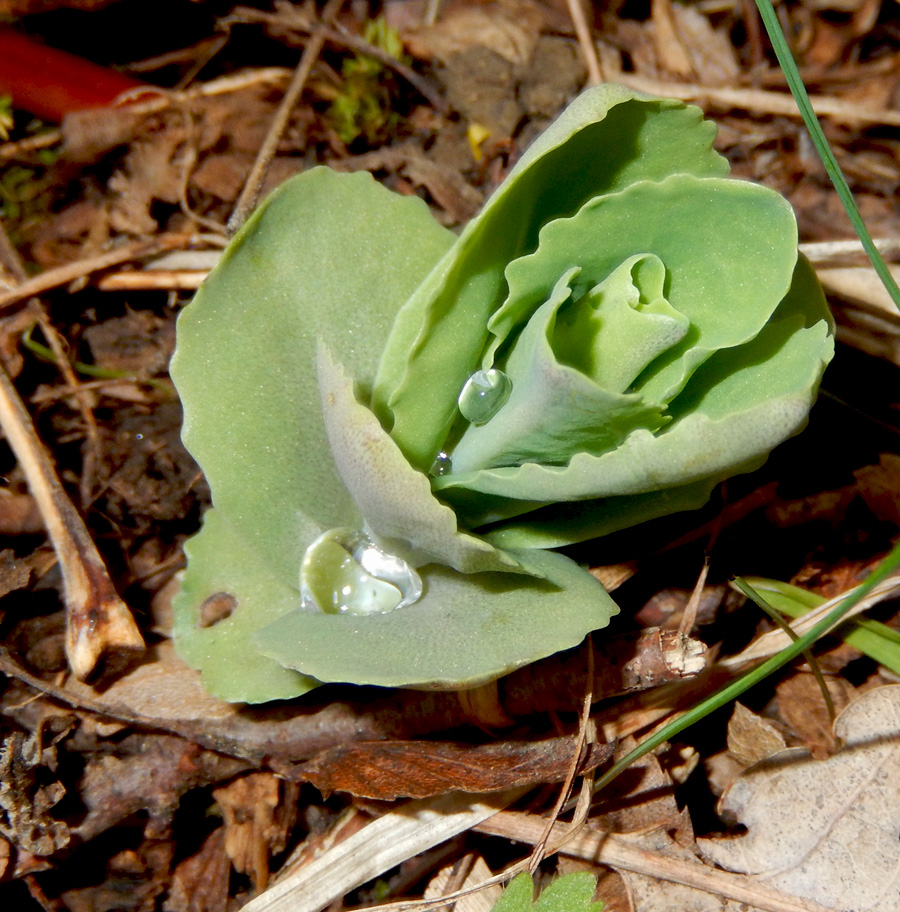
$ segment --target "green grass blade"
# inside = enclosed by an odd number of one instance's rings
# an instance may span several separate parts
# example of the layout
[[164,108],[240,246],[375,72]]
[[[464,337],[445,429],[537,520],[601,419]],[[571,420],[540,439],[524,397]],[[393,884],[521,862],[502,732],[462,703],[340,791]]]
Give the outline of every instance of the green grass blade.
[[646,739],[636,748],[611,767],[595,784],[595,792],[602,789],[643,756],[716,710],[732,701],[769,675],[778,670],[800,655],[841,620],[844,616],[878,584],[893,574],[900,566],[900,545],[898,543],[864,583],[845,599],[837,604],[819,623],[780,652],[694,706],[682,716]]
[[[856,618],[843,627],[838,632],[848,644],[859,650],[895,674],[900,675],[900,633],[877,621],[866,618]],[[793,618],[798,618],[824,602],[825,598],[817,594],[783,582],[758,578],[748,578],[744,581],[765,597],[769,604],[779,611]]]
[[897,307],[900,311],[900,291],[883,258],[877,249],[863,221],[846,180],[830,147],[815,113],[770,0],[755,0],[759,12],[788,85],[826,171],[874,269]]

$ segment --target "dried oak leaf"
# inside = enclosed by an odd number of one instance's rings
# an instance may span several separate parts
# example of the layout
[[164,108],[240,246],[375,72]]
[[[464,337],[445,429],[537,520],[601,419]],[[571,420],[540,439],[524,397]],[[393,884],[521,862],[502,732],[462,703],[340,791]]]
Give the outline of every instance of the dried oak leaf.
[[847,912],[896,912],[900,882],[897,846],[900,829],[900,686],[886,686],[869,691],[848,706],[835,721],[835,734],[844,747],[828,759],[817,761],[804,749],[783,750],[753,767],[738,778],[722,799],[722,809],[748,828],[742,837],[698,840],[703,857],[731,871],[747,874],[784,892]]
[[[537,741],[506,741],[477,746],[451,742],[405,741],[368,742],[339,746],[323,752],[298,769],[299,774],[324,792],[341,791],[372,799],[393,800],[399,797],[425,798],[452,791],[483,793],[559,781],[564,778],[572,762],[573,740],[567,736]],[[614,750],[612,744],[592,744],[580,769],[590,769],[608,760]]]

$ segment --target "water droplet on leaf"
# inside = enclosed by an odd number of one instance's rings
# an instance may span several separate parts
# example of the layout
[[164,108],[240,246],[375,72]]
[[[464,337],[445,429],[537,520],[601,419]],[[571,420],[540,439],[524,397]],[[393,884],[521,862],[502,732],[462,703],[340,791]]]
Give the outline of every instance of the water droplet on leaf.
[[476,426],[485,424],[491,420],[508,400],[512,389],[512,382],[504,372],[493,368],[488,370],[478,370],[468,378],[459,396],[458,403],[462,416]]
[[422,579],[406,561],[381,549],[365,533],[348,529],[332,529],[319,536],[305,552],[300,569],[301,602],[304,608],[334,614],[370,615],[389,612],[416,602],[422,595]]
[[447,453],[442,451],[436,457],[430,469],[429,474],[433,477],[442,476],[448,474],[452,471],[452,463],[451,458]]

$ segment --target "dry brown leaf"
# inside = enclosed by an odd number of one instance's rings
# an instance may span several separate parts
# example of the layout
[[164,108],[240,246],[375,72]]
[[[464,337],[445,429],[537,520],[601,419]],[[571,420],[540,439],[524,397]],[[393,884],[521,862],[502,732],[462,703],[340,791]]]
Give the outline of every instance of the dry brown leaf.
[[89,758],[79,782],[79,798],[86,811],[74,832],[81,840],[86,841],[106,831],[132,814],[145,811],[149,816],[151,826],[166,827],[183,794],[191,790],[219,782],[246,769],[246,763],[201,748],[187,740],[167,734],[139,734],[131,733],[116,742],[116,754],[106,753]]
[[[816,758],[822,758],[833,752],[836,746],[831,721],[825,701],[818,682],[813,674],[800,672],[792,675],[779,683],[776,689],[779,715],[798,738],[800,743],[811,751]],[[824,679],[836,711],[840,712],[849,704],[855,695],[852,685],[844,679],[829,676]]]
[[55,819],[48,811],[64,796],[65,788],[58,782],[38,784],[37,773],[43,762],[40,731],[26,738],[21,732],[14,732],[5,738],[0,746],[0,835],[20,850],[39,856],[49,856],[69,844],[70,836],[69,827],[63,822]]
[[785,738],[773,722],[755,714],[738,702],[735,706],[728,726],[727,739],[728,750],[740,764],[746,767],[763,760],[786,747]]
[[[475,746],[449,742],[410,741],[370,742],[337,747],[321,753],[299,769],[300,774],[323,792],[345,791],[360,797],[388,800],[404,797],[423,798],[455,791],[484,793],[561,781],[566,775],[573,761],[573,738],[561,737],[537,741],[511,741]],[[588,770],[606,761],[612,755],[613,745],[592,744],[581,768]]]
[[713,28],[708,18],[695,7],[674,3],[671,8],[676,30],[687,53],[693,70],[705,85],[734,85],[740,75],[740,66],[735,49],[730,37],[726,31]]
[[132,144],[125,158],[123,169],[113,174],[109,181],[109,189],[114,196],[110,213],[110,224],[118,231],[139,236],[149,235],[157,232],[158,224],[150,212],[156,199],[173,204],[178,202],[185,173],[183,163],[178,160],[188,133],[174,122],[167,124],[166,129]]
[[44,530],[43,521],[36,503],[30,494],[11,493],[4,491],[0,491],[0,535],[12,535],[35,534]]
[[136,311],[129,308],[122,317],[112,317],[85,329],[84,337],[90,348],[94,364],[106,370],[126,372],[146,377],[165,370],[174,349],[174,321],[161,318],[149,311]]
[[503,0],[484,6],[461,6],[452,10],[433,26],[407,31],[403,36],[411,53],[418,57],[435,58],[443,63],[456,54],[476,46],[489,48],[516,66],[523,66],[529,61],[545,20],[542,8],[530,0]]
[[835,733],[845,747],[827,760],[815,761],[805,749],[784,750],[744,773],[725,795],[722,809],[748,828],[748,833],[738,838],[698,840],[703,856],[728,870],[744,873],[785,892],[836,909],[858,912],[897,912],[900,881],[897,841],[900,830],[900,686],[886,686],[867,692],[847,707],[835,723]]
[[890,453],[882,453],[879,458],[879,464],[875,466],[866,466],[854,472],[857,482],[857,490],[869,508],[879,519],[891,522],[900,527],[900,456]]
[[682,78],[689,78],[695,73],[692,61],[687,49],[678,32],[671,0],[653,0],[651,18],[653,39],[658,63],[662,69]]
[[[677,833],[680,840],[689,841],[693,836],[689,815],[677,805],[672,777],[663,768],[658,757],[651,753],[635,763],[618,782],[615,796],[611,796],[592,819],[592,825],[607,832],[620,834],[643,833],[658,830],[669,833]],[[637,743],[629,736],[618,745],[616,755],[620,757],[629,752]]]

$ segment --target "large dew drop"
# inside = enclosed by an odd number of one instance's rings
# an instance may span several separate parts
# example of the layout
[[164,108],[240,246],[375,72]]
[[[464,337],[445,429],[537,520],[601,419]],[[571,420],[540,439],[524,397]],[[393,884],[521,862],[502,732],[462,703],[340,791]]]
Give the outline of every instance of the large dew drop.
[[512,389],[512,382],[504,372],[493,368],[488,370],[478,370],[468,378],[459,396],[458,405],[463,417],[476,426],[484,425],[491,420],[508,400]]
[[386,613],[416,602],[422,595],[422,581],[416,571],[403,560],[382,550],[364,533],[339,527],[323,533],[308,548],[301,563],[300,576],[301,601],[304,608],[334,614],[368,615]]

